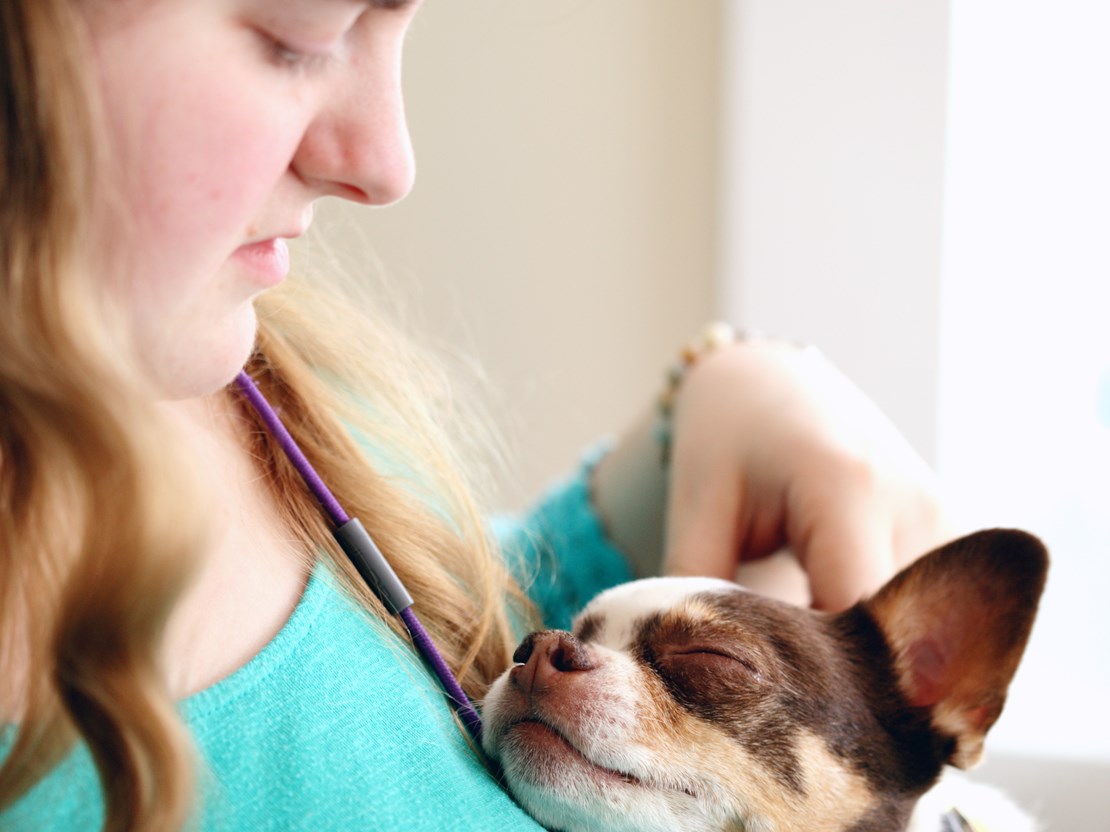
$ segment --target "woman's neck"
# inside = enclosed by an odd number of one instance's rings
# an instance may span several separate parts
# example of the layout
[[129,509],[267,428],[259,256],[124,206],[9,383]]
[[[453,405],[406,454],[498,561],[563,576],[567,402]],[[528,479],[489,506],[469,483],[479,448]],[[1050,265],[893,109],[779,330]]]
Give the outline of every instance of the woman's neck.
[[314,555],[296,536],[281,512],[278,497],[271,492],[249,450],[249,431],[254,430],[228,395],[222,393],[205,399],[179,402],[166,405],[181,423],[187,440],[193,443],[212,506],[213,538],[194,581],[171,616],[166,637],[166,664],[172,693],[181,698],[209,686],[244,664],[274,637],[288,619],[304,590]]

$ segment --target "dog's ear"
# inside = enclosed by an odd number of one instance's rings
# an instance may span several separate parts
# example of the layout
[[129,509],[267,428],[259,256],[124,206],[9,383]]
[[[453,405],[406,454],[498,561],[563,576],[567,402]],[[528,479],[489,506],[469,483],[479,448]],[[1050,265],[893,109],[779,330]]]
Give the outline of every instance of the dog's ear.
[[1001,712],[1008,687],[1023,652],[1045,582],[1049,558],[1043,545],[1034,536],[1014,530],[991,530],[969,535],[930,553],[899,573],[863,606],[871,613],[890,645],[902,693],[912,706],[930,709],[933,727],[957,741],[950,763],[964,769],[980,760],[984,737]]

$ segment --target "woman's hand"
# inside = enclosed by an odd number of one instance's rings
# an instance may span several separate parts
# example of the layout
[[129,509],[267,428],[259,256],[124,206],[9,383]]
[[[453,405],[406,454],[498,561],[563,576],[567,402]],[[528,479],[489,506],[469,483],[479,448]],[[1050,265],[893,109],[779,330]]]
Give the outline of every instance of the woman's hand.
[[[669,482],[662,476],[658,453],[644,424],[599,464],[594,480],[596,502],[614,540],[631,553],[641,575],[662,549],[664,573],[735,577],[739,562],[758,559],[789,546],[805,571],[814,605],[825,609],[843,609],[881,586],[898,568],[949,537],[940,508],[936,477],[877,407],[816,351],[758,338],[725,346],[703,357],[688,373],[679,391],[673,418]],[[650,518],[662,515],[665,503],[666,523],[663,529]]]

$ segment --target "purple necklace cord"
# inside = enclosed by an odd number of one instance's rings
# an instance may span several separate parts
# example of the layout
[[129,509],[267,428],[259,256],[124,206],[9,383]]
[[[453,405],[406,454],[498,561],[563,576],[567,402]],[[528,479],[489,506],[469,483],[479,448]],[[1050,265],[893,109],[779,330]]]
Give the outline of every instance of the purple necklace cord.
[[[357,525],[368,546],[379,559],[377,548],[363,531],[357,520],[351,520],[309,462],[274,410],[245,371],[241,371],[236,378],[236,385],[245,396],[326,512],[337,530]],[[432,668],[464,724],[477,743],[481,743],[481,719],[412,608],[412,602],[396,577],[383,561],[383,565],[399,588],[404,601],[398,604],[394,597],[382,599],[403,619],[415,646]],[[372,588],[381,584],[379,576],[375,575],[368,581]],[[345,543],[344,548],[351,556],[351,551]],[[361,567],[359,572],[368,577]]]
[[339,528],[351,520],[309,462],[270,404],[261,393],[254,382],[245,371],[241,371],[236,378],[236,384],[262,420],[270,433],[278,442],[283,451],[329,516],[334,526]]

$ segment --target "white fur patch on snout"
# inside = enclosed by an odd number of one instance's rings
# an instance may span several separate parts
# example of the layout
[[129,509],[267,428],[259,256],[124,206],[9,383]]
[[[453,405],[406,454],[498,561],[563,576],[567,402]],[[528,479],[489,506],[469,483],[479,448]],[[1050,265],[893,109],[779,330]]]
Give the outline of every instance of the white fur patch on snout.
[[616,586],[600,594],[590,602],[574,621],[575,632],[583,619],[590,615],[601,616],[603,620],[591,641],[619,650],[627,648],[635,638],[637,624],[649,616],[666,612],[673,609],[691,596],[708,592],[744,591],[740,585],[721,579],[702,577],[659,577],[644,579]]
[[523,717],[536,717],[556,728],[580,750],[602,765],[627,771],[628,761],[616,758],[631,751],[628,745],[629,738],[637,727],[637,715],[641,710],[642,672],[631,658],[619,652],[602,648],[588,647],[592,669],[568,673],[560,684],[550,685],[527,696],[514,688],[510,677],[511,669],[498,678],[488,692],[483,704],[485,720],[483,746],[494,757],[501,753],[500,743],[507,725]]

